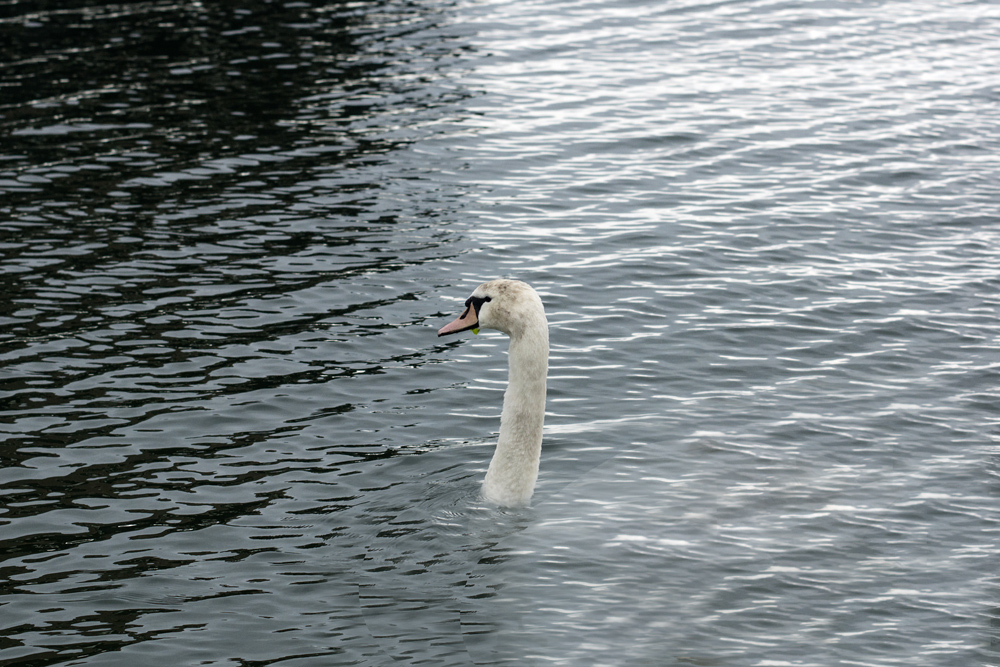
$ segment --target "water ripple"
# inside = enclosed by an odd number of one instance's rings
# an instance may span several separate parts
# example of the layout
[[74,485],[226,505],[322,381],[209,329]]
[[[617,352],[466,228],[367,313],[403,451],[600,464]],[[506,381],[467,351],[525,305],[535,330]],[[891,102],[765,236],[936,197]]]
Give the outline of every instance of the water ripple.
[[[498,664],[973,664],[996,659],[997,349],[1000,118],[996,92],[1000,14],[992,2],[657,3],[586,0],[547,2],[182,5],[156,1],[123,6],[10,7],[0,26],[6,96],[0,104],[0,149],[3,414],[0,482],[5,664],[240,662]],[[534,507],[510,512],[485,506],[476,495],[492,446],[507,369],[501,336],[437,340],[433,334],[477,283],[500,274],[530,279],[545,299],[552,345],[546,442]]]

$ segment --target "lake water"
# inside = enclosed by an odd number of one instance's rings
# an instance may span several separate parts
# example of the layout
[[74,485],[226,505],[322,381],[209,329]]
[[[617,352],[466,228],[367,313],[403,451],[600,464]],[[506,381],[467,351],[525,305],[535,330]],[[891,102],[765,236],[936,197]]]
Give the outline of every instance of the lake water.
[[[459,0],[201,3],[154,0],[128,4],[9,2],[0,7],[0,195],[2,405],[0,665],[442,665],[957,666],[1000,663],[1000,4],[988,1]],[[498,333],[436,338],[477,283],[502,275],[530,281],[545,300],[552,343],[546,428],[539,482],[531,508],[498,510],[477,495],[495,440],[506,373],[506,339]]]

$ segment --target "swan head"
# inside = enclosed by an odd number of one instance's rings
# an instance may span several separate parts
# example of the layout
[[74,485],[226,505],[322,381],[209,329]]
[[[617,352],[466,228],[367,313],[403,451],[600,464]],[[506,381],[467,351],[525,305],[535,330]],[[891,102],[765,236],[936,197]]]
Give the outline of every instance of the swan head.
[[465,303],[465,308],[459,317],[439,330],[438,337],[470,330],[478,334],[478,329],[483,328],[496,330],[506,333],[514,339],[532,327],[545,326],[545,317],[541,299],[532,287],[521,281],[506,279],[497,279],[479,285]]

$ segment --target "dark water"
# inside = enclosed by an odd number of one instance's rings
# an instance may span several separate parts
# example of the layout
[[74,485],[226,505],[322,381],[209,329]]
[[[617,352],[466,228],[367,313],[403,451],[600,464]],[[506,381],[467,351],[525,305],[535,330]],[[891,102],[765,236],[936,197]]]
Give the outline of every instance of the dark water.
[[[1000,525],[1000,352],[1000,8],[994,2],[622,2],[153,2],[123,4],[7,2],[0,5],[0,233],[3,468],[0,472],[0,665],[43,665],[906,665],[1000,664],[1000,585],[996,576]],[[438,340],[434,334],[479,281],[503,275],[529,280],[544,297],[551,325],[552,357],[543,467],[532,508],[508,512],[488,506],[476,495],[495,437],[507,369],[500,335]]]

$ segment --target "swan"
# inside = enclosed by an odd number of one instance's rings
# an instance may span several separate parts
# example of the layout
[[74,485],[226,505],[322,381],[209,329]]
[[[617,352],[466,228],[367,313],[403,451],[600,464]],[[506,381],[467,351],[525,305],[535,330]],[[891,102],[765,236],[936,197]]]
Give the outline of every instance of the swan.
[[549,347],[547,321],[541,299],[533,288],[520,280],[497,279],[479,285],[465,303],[465,309],[459,317],[439,330],[438,337],[470,330],[475,334],[482,328],[498,330],[510,336],[508,385],[504,395],[498,441],[482,486],[482,494],[489,501],[502,506],[522,506],[528,503],[533,493],[539,468],[545,407]]

